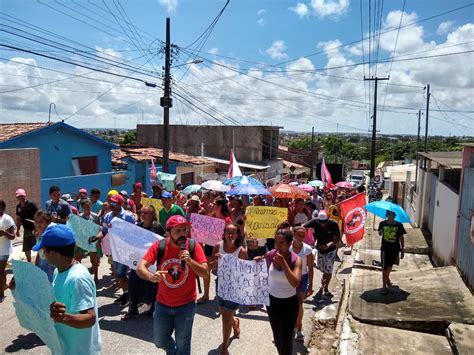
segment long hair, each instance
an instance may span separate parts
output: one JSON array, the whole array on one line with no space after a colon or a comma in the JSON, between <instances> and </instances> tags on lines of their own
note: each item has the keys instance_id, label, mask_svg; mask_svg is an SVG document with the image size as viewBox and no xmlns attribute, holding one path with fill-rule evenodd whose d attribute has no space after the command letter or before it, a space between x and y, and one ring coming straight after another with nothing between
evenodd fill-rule
<instances>
[{"instance_id":1,"label":"long hair","mask_svg":"<svg viewBox=\"0 0 474 355\"><path fill-rule=\"evenodd\" d=\"M215 204L219 206L222 214L223 215L230 218L231 214L228 208L227 201L224 199L219 199L215 201Z\"/></svg>"},{"instance_id":2,"label":"long hair","mask_svg":"<svg viewBox=\"0 0 474 355\"><path fill-rule=\"evenodd\" d=\"M237 224L233 222L230 222L226 224L224 230L223 239L224 241L225 236L225 232L228 226L232 226L236 228L238 237L234 242L236 247L239 247L243 245L244 243L244 238L241 232L240 226Z\"/></svg>"}]
</instances>

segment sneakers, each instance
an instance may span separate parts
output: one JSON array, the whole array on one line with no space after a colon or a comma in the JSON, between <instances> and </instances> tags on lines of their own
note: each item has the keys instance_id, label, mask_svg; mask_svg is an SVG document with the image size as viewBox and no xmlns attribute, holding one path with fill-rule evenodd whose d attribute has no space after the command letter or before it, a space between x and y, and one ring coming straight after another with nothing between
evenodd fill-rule
<instances>
[{"instance_id":1,"label":"sneakers","mask_svg":"<svg viewBox=\"0 0 474 355\"><path fill-rule=\"evenodd\" d=\"M305 337L303 332L302 331L298 331L296 332L296 336L295 338L297 341L302 342L304 341L304 337Z\"/></svg>"},{"instance_id":2,"label":"sneakers","mask_svg":"<svg viewBox=\"0 0 474 355\"><path fill-rule=\"evenodd\" d=\"M115 304L119 304L124 307L127 305L128 305L128 292L124 292L122 295L117 298L114 302Z\"/></svg>"},{"instance_id":3,"label":"sneakers","mask_svg":"<svg viewBox=\"0 0 474 355\"><path fill-rule=\"evenodd\" d=\"M333 297L333 295L329 290L325 290L324 292L324 296L328 299Z\"/></svg>"}]
</instances>

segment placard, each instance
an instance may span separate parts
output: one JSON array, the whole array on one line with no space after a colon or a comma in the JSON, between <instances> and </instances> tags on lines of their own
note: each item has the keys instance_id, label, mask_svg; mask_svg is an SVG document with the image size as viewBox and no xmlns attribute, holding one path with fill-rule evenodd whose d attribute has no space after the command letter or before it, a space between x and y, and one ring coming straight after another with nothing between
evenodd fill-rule
<instances>
[{"instance_id":1,"label":"placard","mask_svg":"<svg viewBox=\"0 0 474 355\"><path fill-rule=\"evenodd\" d=\"M274 238L278 225L288 219L288 208L269 207L249 206L246 210L245 230L247 235L252 234L256 238Z\"/></svg>"},{"instance_id":2,"label":"placard","mask_svg":"<svg viewBox=\"0 0 474 355\"><path fill-rule=\"evenodd\" d=\"M213 246L222 240L223 235L225 226L225 220L208 216L192 213L190 219L192 223L191 236L192 238L201 243Z\"/></svg>"}]
</instances>

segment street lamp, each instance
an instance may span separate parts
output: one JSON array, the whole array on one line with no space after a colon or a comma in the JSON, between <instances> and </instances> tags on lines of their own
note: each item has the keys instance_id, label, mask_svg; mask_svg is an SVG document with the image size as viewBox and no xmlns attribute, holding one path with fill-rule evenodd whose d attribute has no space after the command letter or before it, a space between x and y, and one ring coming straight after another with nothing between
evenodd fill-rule
<instances>
[{"instance_id":1,"label":"street lamp","mask_svg":"<svg viewBox=\"0 0 474 355\"><path fill-rule=\"evenodd\" d=\"M203 61L202 59L195 59L195 60L177 65L171 66L171 68L175 68L187 65L195 64L199 64L204 62Z\"/></svg>"}]
</instances>

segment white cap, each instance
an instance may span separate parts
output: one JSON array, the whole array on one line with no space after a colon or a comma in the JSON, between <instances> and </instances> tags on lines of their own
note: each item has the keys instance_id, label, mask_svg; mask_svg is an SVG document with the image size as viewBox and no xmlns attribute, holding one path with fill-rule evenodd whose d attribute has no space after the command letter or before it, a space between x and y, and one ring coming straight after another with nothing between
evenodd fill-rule
<instances>
[{"instance_id":1,"label":"white cap","mask_svg":"<svg viewBox=\"0 0 474 355\"><path fill-rule=\"evenodd\" d=\"M318 220L323 221L324 221L328 220L328 216L326 212L324 211L320 211L318 214Z\"/></svg>"}]
</instances>

